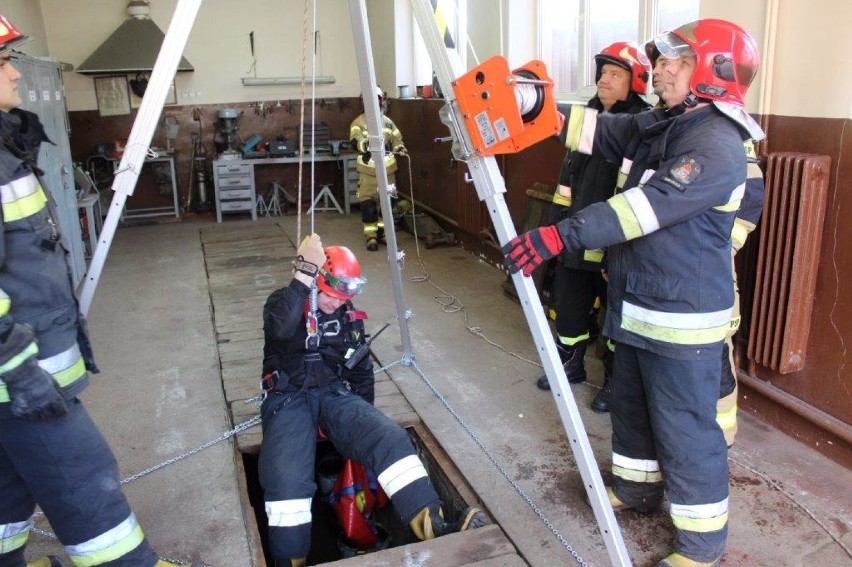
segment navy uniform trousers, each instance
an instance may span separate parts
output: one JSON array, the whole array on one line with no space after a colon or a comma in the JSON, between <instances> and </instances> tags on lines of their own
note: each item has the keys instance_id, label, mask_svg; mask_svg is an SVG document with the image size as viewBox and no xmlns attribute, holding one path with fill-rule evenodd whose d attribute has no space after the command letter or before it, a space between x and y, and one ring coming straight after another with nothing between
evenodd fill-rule
<instances>
[{"instance_id":1,"label":"navy uniform trousers","mask_svg":"<svg viewBox=\"0 0 852 567\"><path fill-rule=\"evenodd\" d=\"M318 424L342 456L363 464L374 471L400 518L407 524L426 506L440 506L440 500L419 459L405 430L359 396L349 391L342 382L335 382L324 388L313 387L304 389L291 384L267 397L261 409L263 437L259 460L259 476L270 521L269 535L272 554L276 559L306 557L310 548L311 521L310 502L316 491L315 462Z\"/></svg>"},{"instance_id":2,"label":"navy uniform trousers","mask_svg":"<svg viewBox=\"0 0 852 567\"><path fill-rule=\"evenodd\" d=\"M612 384L611 416L613 431L613 487L621 500L631 506L650 507L661 503L664 489L672 506L672 518L676 532L675 551L702 562L713 561L722 555L727 537L727 505L718 519L719 529L709 531L689 519L689 512L681 514L680 510L710 502L727 504L728 494L728 473L727 448L722 431L716 420L716 404L719 394L723 343L710 347L706 357L700 360L680 360L666 357L622 343L617 343ZM629 480L616 473L620 457L631 460L633 471L640 469L634 463L645 462L647 475Z\"/></svg>"},{"instance_id":3,"label":"navy uniform trousers","mask_svg":"<svg viewBox=\"0 0 852 567\"><path fill-rule=\"evenodd\" d=\"M15 418L0 421L0 525L20 525L24 536L27 523L38 503L69 556L82 560L87 557L100 567L150 567L156 564L157 557L142 533L121 490L117 463L105 440L80 401L76 399L67 402L69 411L65 417L44 421L28 421ZM14 551L0 555L0 567L24 567L23 547L17 547ZM93 539L103 535L123 543L105 552L99 551Z\"/></svg>"}]
</instances>

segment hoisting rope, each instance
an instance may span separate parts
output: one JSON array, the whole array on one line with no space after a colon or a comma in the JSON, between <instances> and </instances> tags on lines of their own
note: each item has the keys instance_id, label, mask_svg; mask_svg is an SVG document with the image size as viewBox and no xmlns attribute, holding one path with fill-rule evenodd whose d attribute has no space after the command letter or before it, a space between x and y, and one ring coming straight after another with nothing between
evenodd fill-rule
<instances>
[{"instance_id":1,"label":"hoisting rope","mask_svg":"<svg viewBox=\"0 0 852 567\"><path fill-rule=\"evenodd\" d=\"M308 8L309 0L304 0L303 9L302 79L301 83L300 104L299 153L297 212L297 229L296 242L301 244L302 192L303 166L304 161L305 101L306 62L308 46ZM311 92L311 177L311 234L315 233L315 209L314 205L315 195L315 138L316 86L316 0L312 0L313 10L313 26ZM310 287L309 305L310 310L306 317L306 348L310 346L315 349L318 345L317 338L317 286L315 278Z\"/></svg>"}]
</instances>

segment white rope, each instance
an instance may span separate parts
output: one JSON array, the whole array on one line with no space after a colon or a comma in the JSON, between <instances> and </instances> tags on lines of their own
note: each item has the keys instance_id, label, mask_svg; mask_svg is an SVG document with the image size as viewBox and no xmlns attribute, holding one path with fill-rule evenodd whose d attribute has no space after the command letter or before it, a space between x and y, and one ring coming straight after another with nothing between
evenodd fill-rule
<instances>
[{"instance_id":1,"label":"white rope","mask_svg":"<svg viewBox=\"0 0 852 567\"><path fill-rule=\"evenodd\" d=\"M530 365L542 368L542 364L506 349L486 336L481 327L470 325L469 314L465 306L452 294L434 283L426 269L420 251L417 231L416 208L410 155L406 155L408 162L409 188L411 195L412 211L411 209L412 223L414 228L415 246L418 263L422 272L421 276L413 276L408 279L416 283L426 282L441 293L433 297L433 301L439 304L444 312L449 313L462 312L464 316L463 324L468 331L477 336L495 348Z\"/></svg>"},{"instance_id":2,"label":"white rope","mask_svg":"<svg viewBox=\"0 0 852 567\"><path fill-rule=\"evenodd\" d=\"M311 102L311 201L312 205L311 210L311 232L315 233L315 185L315 146L316 138L315 134L316 120L316 45L317 34L316 15L317 10L316 5L316 0L313 0L312 4L313 8L313 28L311 48L312 49Z\"/></svg>"}]
</instances>

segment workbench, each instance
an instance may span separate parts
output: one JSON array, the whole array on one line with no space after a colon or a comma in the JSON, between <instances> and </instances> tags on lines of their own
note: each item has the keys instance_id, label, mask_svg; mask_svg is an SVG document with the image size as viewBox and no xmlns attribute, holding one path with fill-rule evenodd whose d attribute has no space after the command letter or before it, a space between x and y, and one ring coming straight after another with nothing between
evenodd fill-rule
<instances>
[{"instance_id":1,"label":"workbench","mask_svg":"<svg viewBox=\"0 0 852 567\"><path fill-rule=\"evenodd\" d=\"M222 215L229 213L250 213L253 221L257 221L257 191L255 181L255 167L280 164L297 165L302 158L305 168L310 167L310 162L337 162L342 166L344 186L344 208L346 213L350 213L350 205L356 197L358 178L355 162L358 153L343 153L339 155L324 154L286 157L247 159L221 159L213 161L213 175L217 222L222 222Z\"/></svg>"},{"instance_id":2,"label":"workbench","mask_svg":"<svg viewBox=\"0 0 852 567\"><path fill-rule=\"evenodd\" d=\"M156 163L168 163L169 169L173 201L171 206L139 208L130 208L127 203L121 217L121 221L134 219L174 215L176 218L180 218L180 209L174 156L167 155L151 158L149 157L144 160L143 166ZM109 158L113 166L114 173L116 173L121 160ZM128 199L129 203L133 196Z\"/></svg>"}]
</instances>

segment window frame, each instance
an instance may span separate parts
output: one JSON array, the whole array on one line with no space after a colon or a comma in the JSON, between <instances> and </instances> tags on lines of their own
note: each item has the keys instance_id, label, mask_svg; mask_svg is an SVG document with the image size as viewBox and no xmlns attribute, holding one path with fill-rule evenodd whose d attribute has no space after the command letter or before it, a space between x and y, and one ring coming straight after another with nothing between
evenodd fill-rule
<instances>
[{"instance_id":1,"label":"window frame","mask_svg":"<svg viewBox=\"0 0 852 567\"><path fill-rule=\"evenodd\" d=\"M580 0L578 19L579 24L578 37L579 54L577 59L578 63L574 78L579 86L576 92L556 90L555 94L558 100L589 100L595 93L593 56L591 45L592 30L590 14L593 0ZM659 33L658 29L660 18L659 12L660 6L660 0L639 0L639 11L637 24L638 38L650 38ZM536 0L535 20L536 40L536 57L543 60L544 39L546 27L543 16L544 12L543 3L557 0Z\"/></svg>"}]
</instances>

